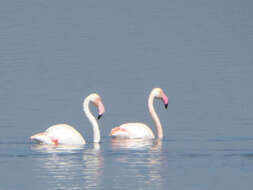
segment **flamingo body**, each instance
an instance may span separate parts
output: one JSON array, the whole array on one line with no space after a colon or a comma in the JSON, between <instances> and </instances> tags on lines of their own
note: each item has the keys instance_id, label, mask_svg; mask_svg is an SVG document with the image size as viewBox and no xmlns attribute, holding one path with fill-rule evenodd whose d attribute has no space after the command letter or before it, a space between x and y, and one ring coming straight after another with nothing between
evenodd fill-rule
<instances>
[{"instance_id":1,"label":"flamingo body","mask_svg":"<svg viewBox=\"0 0 253 190\"><path fill-rule=\"evenodd\" d=\"M67 124L58 124L50 127L44 132L36 134L32 136L31 135L31 139L38 142L39 143L50 144L59 145L57 144L72 145L77 145L84 144L86 143L84 139L80 133L75 129L71 126Z\"/></svg>"},{"instance_id":2,"label":"flamingo body","mask_svg":"<svg viewBox=\"0 0 253 190\"><path fill-rule=\"evenodd\" d=\"M126 123L124 124L123 124L118 127L113 128L111 131L111 135L112 137L136 139L141 138L150 139L154 139L155 137L153 133L149 127L143 123Z\"/></svg>"}]
</instances>

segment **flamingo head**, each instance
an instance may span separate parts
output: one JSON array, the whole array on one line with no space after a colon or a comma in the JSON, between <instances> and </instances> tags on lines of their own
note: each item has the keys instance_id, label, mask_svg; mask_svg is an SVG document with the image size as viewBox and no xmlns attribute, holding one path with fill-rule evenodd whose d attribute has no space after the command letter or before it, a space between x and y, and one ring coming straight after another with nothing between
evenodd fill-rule
<instances>
[{"instance_id":1,"label":"flamingo head","mask_svg":"<svg viewBox=\"0 0 253 190\"><path fill-rule=\"evenodd\" d=\"M98 94L94 93L90 95L90 99L94 106L95 105L98 109L98 115L97 119L100 119L104 113L105 111L104 104L103 106L102 99Z\"/></svg>"},{"instance_id":2,"label":"flamingo head","mask_svg":"<svg viewBox=\"0 0 253 190\"><path fill-rule=\"evenodd\" d=\"M152 91L152 95L153 93L155 97L162 100L166 109L167 109L169 101L168 97L161 88L154 88Z\"/></svg>"}]
</instances>

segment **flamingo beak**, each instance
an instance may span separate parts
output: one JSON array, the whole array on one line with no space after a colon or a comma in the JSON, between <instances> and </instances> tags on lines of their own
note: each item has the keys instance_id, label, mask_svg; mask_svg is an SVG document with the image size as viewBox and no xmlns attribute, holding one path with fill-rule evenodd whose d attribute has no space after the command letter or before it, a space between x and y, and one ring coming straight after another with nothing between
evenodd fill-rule
<instances>
[{"instance_id":1,"label":"flamingo beak","mask_svg":"<svg viewBox=\"0 0 253 190\"><path fill-rule=\"evenodd\" d=\"M102 116L105 111L104 105L103 105L102 101L99 101L98 104L98 115L97 119L99 120Z\"/></svg>"},{"instance_id":2,"label":"flamingo beak","mask_svg":"<svg viewBox=\"0 0 253 190\"><path fill-rule=\"evenodd\" d=\"M98 114L97 120L98 119L99 120L101 118L103 114Z\"/></svg>"},{"instance_id":3,"label":"flamingo beak","mask_svg":"<svg viewBox=\"0 0 253 190\"><path fill-rule=\"evenodd\" d=\"M166 109L167 109L169 101L168 97L164 94L162 96L162 100L164 104L165 108Z\"/></svg>"}]
</instances>

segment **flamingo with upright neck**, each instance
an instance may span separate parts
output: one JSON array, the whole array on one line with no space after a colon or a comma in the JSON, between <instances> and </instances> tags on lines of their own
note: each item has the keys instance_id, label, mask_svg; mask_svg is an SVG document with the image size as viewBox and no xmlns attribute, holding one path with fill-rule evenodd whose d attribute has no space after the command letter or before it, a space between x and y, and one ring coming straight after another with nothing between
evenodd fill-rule
<instances>
[{"instance_id":1,"label":"flamingo with upright neck","mask_svg":"<svg viewBox=\"0 0 253 190\"><path fill-rule=\"evenodd\" d=\"M67 124L58 124L51 126L44 132L39 133L34 135L30 137L30 139L39 143L45 144L64 145L79 145L86 144L85 140L79 132L71 126ZM89 108L89 104L92 103L98 108L98 119L102 116L105 110L102 101L101 97L97 94L93 93L86 97L83 102L83 110L85 114L89 120L92 125L93 129L93 142L99 143L100 141L100 133L98 124L96 119L91 113Z\"/></svg>"},{"instance_id":2,"label":"flamingo with upright neck","mask_svg":"<svg viewBox=\"0 0 253 190\"><path fill-rule=\"evenodd\" d=\"M110 135L111 136L115 138L122 138L139 139L137 138L144 139L152 139L156 138L150 127L143 123L126 123L112 129ZM150 114L154 122L157 131L157 135L158 139L162 139L163 137L163 131L161 123L159 118L156 112L155 111L153 104L154 99L157 98L162 100L164 104L166 109L167 109L168 103L168 98L161 88L153 88L149 96L148 102L148 106Z\"/></svg>"}]
</instances>

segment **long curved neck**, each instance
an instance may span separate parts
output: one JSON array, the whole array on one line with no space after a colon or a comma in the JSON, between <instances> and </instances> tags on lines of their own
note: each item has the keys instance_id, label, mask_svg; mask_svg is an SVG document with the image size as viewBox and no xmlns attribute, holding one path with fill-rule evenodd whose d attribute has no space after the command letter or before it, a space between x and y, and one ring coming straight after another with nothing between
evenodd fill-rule
<instances>
[{"instance_id":1,"label":"long curved neck","mask_svg":"<svg viewBox=\"0 0 253 190\"><path fill-rule=\"evenodd\" d=\"M93 129L93 142L99 143L100 141L100 132L99 127L97 121L93 115L91 113L89 107L90 99L88 98L86 98L83 103L83 110L89 120L92 125Z\"/></svg>"},{"instance_id":2,"label":"long curved neck","mask_svg":"<svg viewBox=\"0 0 253 190\"><path fill-rule=\"evenodd\" d=\"M160 139L164 138L163 137L163 130L161 125L160 120L156 112L155 111L153 104L153 103L155 96L151 93L148 100L148 105L149 111L154 123L157 130L157 137Z\"/></svg>"}]
</instances>

